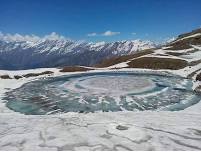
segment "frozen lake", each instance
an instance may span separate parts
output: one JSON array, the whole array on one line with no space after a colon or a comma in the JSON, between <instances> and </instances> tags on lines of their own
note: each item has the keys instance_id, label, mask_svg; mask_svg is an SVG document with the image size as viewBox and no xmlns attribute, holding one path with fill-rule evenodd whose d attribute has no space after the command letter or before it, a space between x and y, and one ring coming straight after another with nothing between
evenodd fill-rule
<instances>
[{"instance_id":1,"label":"frozen lake","mask_svg":"<svg viewBox=\"0 0 201 152\"><path fill-rule=\"evenodd\" d=\"M133 111L156 110L160 110L175 111L182 110L200 101L201 97L200 95L195 93L192 89L192 80L186 79L176 76L169 76L146 73L124 72L99 72L97 73L92 73L76 74L65 76L43 79L38 80L27 83L20 87L7 93L5 99L7 107L17 112L30 115L31 114L37 115L42 114L50 114L72 112L87 113L89 112L102 111L106 112L111 111Z\"/></svg>"}]
</instances>

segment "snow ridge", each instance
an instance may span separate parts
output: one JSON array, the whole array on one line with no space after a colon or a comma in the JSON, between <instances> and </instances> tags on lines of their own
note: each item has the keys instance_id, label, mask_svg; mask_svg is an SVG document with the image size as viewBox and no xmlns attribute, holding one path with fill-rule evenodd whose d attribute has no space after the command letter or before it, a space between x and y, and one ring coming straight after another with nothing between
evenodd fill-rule
<instances>
[{"instance_id":1,"label":"snow ridge","mask_svg":"<svg viewBox=\"0 0 201 152\"><path fill-rule=\"evenodd\" d=\"M10 65L3 66L2 70L3 69L10 69L12 66L12 69L26 69L44 67L50 67L68 65L79 65L90 66L96 64L105 58L109 58L113 56L118 56L130 54L142 50L152 48L156 46L153 42L147 41L137 40L127 41L107 42L90 43L83 41L79 41L71 40L54 32L50 34L43 37L41 37L34 35L25 35L15 34L13 35L0 33L0 66L6 64L1 62L5 61L9 61Z\"/></svg>"}]
</instances>

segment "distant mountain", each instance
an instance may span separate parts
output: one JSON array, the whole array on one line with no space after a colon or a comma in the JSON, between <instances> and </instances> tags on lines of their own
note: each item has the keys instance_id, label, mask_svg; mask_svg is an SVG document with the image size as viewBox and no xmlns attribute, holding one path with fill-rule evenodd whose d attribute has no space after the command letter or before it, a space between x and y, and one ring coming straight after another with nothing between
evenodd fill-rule
<instances>
[{"instance_id":1,"label":"distant mountain","mask_svg":"<svg viewBox=\"0 0 201 152\"><path fill-rule=\"evenodd\" d=\"M81 65L90 66L96 64L102 60L102 59L134 53L134 52L155 47L155 43L148 41L135 40L131 41L122 41L107 43L103 42L95 43L89 43L81 41L75 41L67 39L54 33L53 33L42 38L38 37L34 35L28 35L24 36L17 34L13 35L0 33L0 69L26 69L44 67L53 67L71 65Z\"/></svg>"}]
</instances>

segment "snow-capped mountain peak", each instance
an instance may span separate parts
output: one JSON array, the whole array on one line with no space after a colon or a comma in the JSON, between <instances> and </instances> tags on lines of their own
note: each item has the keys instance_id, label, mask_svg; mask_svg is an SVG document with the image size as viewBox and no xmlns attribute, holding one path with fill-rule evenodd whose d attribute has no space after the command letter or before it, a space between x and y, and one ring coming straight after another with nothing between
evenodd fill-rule
<instances>
[{"instance_id":1,"label":"snow-capped mountain peak","mask_svg":"<svg viewBox=\"0 0 201 152\"><path fill-rule=\"evenodd\" d=\"M49 67L65 65L92 65L97 63L103 59L106 58L134 53L134 52L155 47L154 43L149 41L135 40L126 41L128 40L113 42L104 42L90 43L83 41L75 41L67 38L54 32L50 34L43 37L41 37L34 35L6 34L0 33L0 61L6 61L9 65L2 64L4 69L23 69L41 67ZM0 65L1 68L1 62Z\"/></svg>"}]
</instances>

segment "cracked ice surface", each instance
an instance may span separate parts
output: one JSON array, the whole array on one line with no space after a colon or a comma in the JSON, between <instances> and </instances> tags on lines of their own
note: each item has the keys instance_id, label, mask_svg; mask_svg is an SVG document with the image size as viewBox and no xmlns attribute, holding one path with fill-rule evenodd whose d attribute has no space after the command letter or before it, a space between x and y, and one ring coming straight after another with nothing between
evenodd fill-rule
<instances>
[{"instance_id":1,"label":"cracked ice surface","mask_svg":"<svg viewBox=\"0 0 201 152\"><path fill-rule=\"evenodd\" d=\"M180 77L165 76L150 74L124 73L106 72L104 73L80 74L69 76L51 78L46 80L41 80L35 81L25 84L21 87L7 93L5 98L6 104L12 110L26 114L50 114L70 112L79 112L83 113L87 112L104 111L133 111L156 110L168 110L173 111L182 110L200 101L201 97L200 95L194 93L191 88L192 84L191 80L184 79Z\"/></svg>"}]
</instances>

